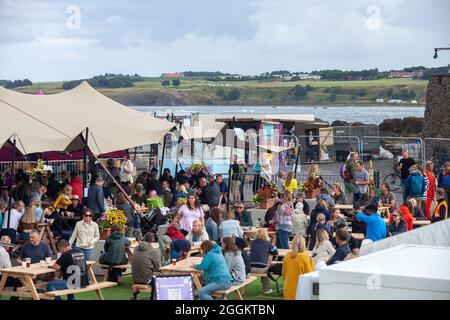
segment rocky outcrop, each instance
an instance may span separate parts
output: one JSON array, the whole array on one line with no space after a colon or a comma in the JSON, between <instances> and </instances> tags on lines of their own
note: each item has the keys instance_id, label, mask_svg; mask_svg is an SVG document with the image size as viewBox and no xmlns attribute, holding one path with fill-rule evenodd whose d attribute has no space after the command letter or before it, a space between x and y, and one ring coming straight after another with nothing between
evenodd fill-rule
<instances>
[{"instance_id":1,"label":"rocky outcrop","mask_svg":"<svg viewBox=\"0 0 450 320\"><path fill-rule=\"evenodd\" d=\"M424 136L430 138L450 138L450 74L436 74L430 76L427 89L424 132ZM440 140L426 140L426 150L427 158L433 157L439 159L450 158L450 141Z\"/></svg>"}]
</instances>

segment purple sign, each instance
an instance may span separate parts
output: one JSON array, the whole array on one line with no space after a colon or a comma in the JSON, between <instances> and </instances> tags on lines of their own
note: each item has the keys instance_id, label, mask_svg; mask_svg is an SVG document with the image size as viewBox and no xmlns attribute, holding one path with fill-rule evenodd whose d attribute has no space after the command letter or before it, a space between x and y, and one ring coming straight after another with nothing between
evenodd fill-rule
<instances>
[{"instance_id":1,"label":"purple sign","mask_svg":"<svg viewBox=\"0 0 450 320\"><path fill-rule=\"evenodd\" d=\"M193 285L192 276L173 276L169 277L155 277L156 299L159 300L194 300L193 291Z\"/></svg>"}]
</instances>

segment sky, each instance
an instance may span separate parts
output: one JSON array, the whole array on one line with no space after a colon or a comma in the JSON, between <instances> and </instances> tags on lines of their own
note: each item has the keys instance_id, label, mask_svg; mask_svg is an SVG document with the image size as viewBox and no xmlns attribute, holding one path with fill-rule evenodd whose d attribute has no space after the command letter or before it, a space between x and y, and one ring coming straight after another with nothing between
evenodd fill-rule
<instances>
[{"instance_id":1,"label":"sky","mask_svg":"<svg viewBox=\"0 0 450 320\"><path fill-rule=\"evenodd\" d=\"M450 43L450 0L325 0L321 1L299 0L131 0L124 1L102 0L0 0L0 78L10 80L27 78L34 82L82 79L105 73L139 74L145 76L157 76L164 72L201 71L216 71L253 75L275 70L284 70L308 72L325 69L357 70L375 68L387 70L420 65L429 67L447 65L450 60L450 51L441 51L437 60L433 58L433 47L448 47Z\"/></svg>"}]
</instances>

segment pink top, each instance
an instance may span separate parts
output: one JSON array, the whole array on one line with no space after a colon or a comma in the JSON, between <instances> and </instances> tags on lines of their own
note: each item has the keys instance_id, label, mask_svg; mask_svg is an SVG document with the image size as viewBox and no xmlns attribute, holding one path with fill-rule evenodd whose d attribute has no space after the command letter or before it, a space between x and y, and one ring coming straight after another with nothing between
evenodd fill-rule
<instances>
[{"instance_id":1,"label":"pink top","mask_svg":"<svg viewBox=\"0 0 450 320\"><path fill-rule=\"evenodd\" d=\"M192 228L193 222L196 220L200 220L200 218L204 217L204 213L201 207L198 208L193 210L189 209L187 205L182 205L177 213L181 214L181 218L179 222L180 226L180 228L186 231L190 232Z\"/></svg>"}]
</instances>

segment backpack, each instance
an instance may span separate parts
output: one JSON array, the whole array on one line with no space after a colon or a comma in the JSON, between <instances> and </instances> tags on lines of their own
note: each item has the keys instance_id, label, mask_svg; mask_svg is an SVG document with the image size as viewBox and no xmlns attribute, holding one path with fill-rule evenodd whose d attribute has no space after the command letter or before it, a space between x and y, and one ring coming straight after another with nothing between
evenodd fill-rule
<instances>
[{"instance_id":1,"label":"backpack","mask_svg":"<svg viewBox=\"0 0 450 320\"><path fill-rule=\"evenodd\" d=\"M418 196L422 195L422 189L423 181L423 177L419 175L412 175L411 177L410 190L409 194L411 195Z\"/></svg>"},{"instance_id":2,"label":"backpack","mask_svg":"<svg viewBox=\"0 0 450 320\"><path fill-rule=\"evenodd\" d=\"M442 187L445 189L450 189L450 175L442 175L441 182L442 180Z\"/></svg>"},{"instance_id":3,"label":"backpack","mask_svg":"<svg viewBox=\"0 0 450 320\"><path fill-rule=\"evenodd\" d=\"M348 169L347 167L347 163L346 163L342 165L340 169L340 174L341 178L347 181L352 179L351 173Z\"/></svg>"}]
</instances>

